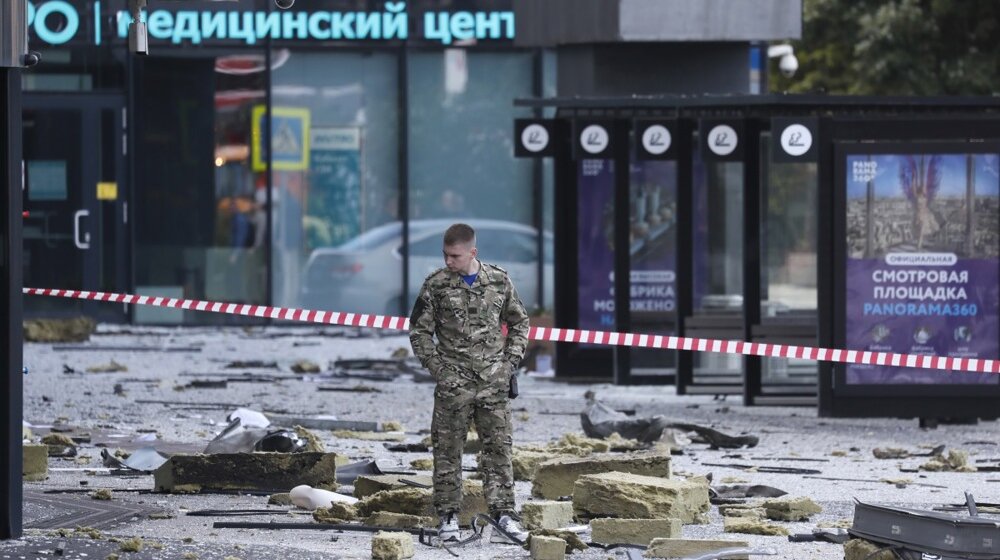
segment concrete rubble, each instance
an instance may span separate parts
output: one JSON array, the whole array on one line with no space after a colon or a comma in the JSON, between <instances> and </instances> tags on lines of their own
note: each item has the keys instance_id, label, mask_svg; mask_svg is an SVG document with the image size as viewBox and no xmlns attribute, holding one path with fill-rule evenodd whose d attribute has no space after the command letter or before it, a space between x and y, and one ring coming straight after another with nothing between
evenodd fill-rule
<instances>
[{"instance_id":1,"label":"concrete rubble","mask_svg":"<svg viewBox=\"0 0 1000 560\"><path fill-rule=\"evenodd\" d=\"M337 489L336 474L337 455L333 453L236 453L232 454L197 455L174 455L154 472L154 487L156 492L173 493L195 493L207 490L287 490L293 484L305 484L319 488L333 490Z\"/></svg>"},{"instance_id":2,"label":"concrete rubble","mask_svg":"<svg viewBox=\"0 0 1000 560\"><path fill-rule=\"evenodd\" d=\"M662 478L617 472L600 474L584 475L577 479L573 494L573 505L576 516L581 519L601 517L677 519L686 524L707 522L705 515L710 510L708 487L683 480Z\"/></svg>"},{"instance_id":3,"label":"concrete rubble","mask_svg":"<svg viewBox=\"0 0 1000 560\"><path fill-rule=\"evenodd\" d=\"M594 543L615 544L620 543L647 546L656 538L678 538L682 536L682 524L680 519L631 519L597 518L592 520L590 524L592 532L591 539Z\"/></svg>"},{"instance_id":4,"label":"concrete rubble","mask_svg":"<svg viewBox=\"0 0 1000 560\"><path fill-rule=\"evenodd\" d=\"M23 321L24 341L29 342L53 343L64 342L86 342L95 331L98 323L87 316L67 319L35 319Z\"/></svg>"},{"instance_id":5,"label":"concrete rubble","mask_svg":"<svg viewBox=\"0 0 1000 560\"><path fill-rule=\"evenodd\" d=\"M405 337L339 338L304 329L292 357L286 329L257 328L254 333L274 332L275 339L247 334L243 329L151 329L155 337L111 335L101 326L101 341L114 348L200 346L214 351L188 354L90 350L81 355L35 343L25 345L25 445L26 536L17 542L0 542L0 556L48 557L55 553L54 539L99 542L108 547L89 557L247 558L298 560L320 557L367 558L375 535L368 527L407 532L437 526L429 488L432 463L426 447L434 385L416 382L409 373L394 373L391 380L363 378L375 390L360 393L357 377L324 374L290 374L297 361L325 364L334 357L379 358L407 342ZM680 558L733 547L776 548L779 557L819 560L859 560L875 550L870 543L789 542L780 534L814 535L817 527L851 527L854 496L930 509L962 503L961 488L989 488L996 475L996 423L942 425L934 431L921 430L913 420L818 421L807 409L721 405L710 396L676 396L670 387L579 386L522 374L522 396L512 403L516 504L537 545L544 536L564 543L550 551L584 560L624 558L623 550L605 551L597 545L621 543L650 547L646 556ZM586 389L597 389L615 411L629 411L628 418L676 418L657 441L647 445L611 432L599 439L579 434ZM291 432L313 452L198 455L232 420L226 413L236 411L247 427ZM61 514L71 515L74 504L139 510L116 524L97 525L97 539L69 527L61 534L31 528L52 518L41 499L60 502ZM487 510L478 476L475 431L462 463L466 499L460 520L466 538L473 515ZM512 558L529 552L490 543L488 538L455 550L464 557ZM124 459L152 453L166 462L156 474L123 467ZM293 523L312 530L214 528L218 522ZM418 560L447 560L446 550L419 545L411 532L406 538ZM323 495L298 509L287 491L302 486ZM129 374L85 374L88 364L128 364ZM707 449L750 441L750 436L729 436L752 426L758 443L735 452ZM692 437L679 454L662 440L679 434ZM327 523L368 525L359 531L320 530ZM342 463L376 462L373 470L340 471ZM137 555L118 548L135 536L144 548ZM223 378L230 380L224 390L191 381ZM818 476L767 468L810 467ZM267 369L266 375L225 369L230 362L244 369ZM979 514L993 520L986 494ZM767 488L789 493L781 499L768 498ZM968 449L943 451L942 441ZM152 539L165 543L163 552L155 551ZM72 443L78 456L62 456ZM151 489L176 493L146 494Z\"/></svg>"},{"instance_id":6,"label":"concrete rubble","mask_svg":"<svg viewBox=\"0 0 1000 560\"><path fill-rule=\"evenodd\" d=\"M887 548L863 539L850 539L844 546L844 560L896 560L897 556L895 552Z\"/></svg>"},{"instance_id":7,"label":"concrete rubble","mask_svg":"<svg viewBox=\"0 0 1000 560\"><path fill-rule=\"evenodd\" d=\"M572 525L574 518L573 506L572 502L548 501L529 501L522 504L521 516L524 527L528 529L558 529Z\"/></svg>"},{"instance_id":8,"label":"concrete rubble","mask_svg":"<svg viewBox=\"0 0 1000 560\"><path fill-rule=\"evenodd\" d=\"M538 498L553 499L573 494L576 480L582 475L619 472L667 478L671 477L670 454L637 453L628 455L614 454L603 454L580 458L558 458L543 462L538 467L533 481L532 494Z\"/></svg>"},{"instance_id":9,"label":"concrete rubble","mask_svg":"<svg viewBox=\"0 0 1000 560\"><path fill-rule=\"evenodd\" d=\"M536 536L531 536L529 543L530 556L534 560L564 560L566 553L566 542L561 539L556 537Z\"/></svg>"},{"instance_id":10,"label":"concrete rubble","mask_svg":"<svg viewBox=\"0 0 1000 560\"><path fill-rule=\"evenodd\" d=\"M707 539L659 538L652 541L643 555L648 558L665 558L674 559L700 555L724 549L735 548L744 548L748 546L747 541ZM727 559L747 560L749 555L726 556Z\"/></svg>"},{"instance_id":11,"label":"concrete rubble","mask_svg":"<svg viewBox=\"0 0 1000 560\"><path fill-rule=\"evenodd\" d=\"M413 539L409 533L401 532L389 532L379 531L372 539L371 552L373 560L402 560L413 557L415 553Z\"/></svg>"}]
</instances>

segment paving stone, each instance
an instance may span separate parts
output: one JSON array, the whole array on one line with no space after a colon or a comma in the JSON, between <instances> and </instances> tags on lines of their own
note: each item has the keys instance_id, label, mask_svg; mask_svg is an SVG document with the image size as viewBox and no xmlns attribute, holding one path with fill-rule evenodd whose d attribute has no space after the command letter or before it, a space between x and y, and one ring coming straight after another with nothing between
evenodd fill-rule
<instances>
[{"instance_id":1,"label":"paving stone","mask_svg":"<svg viewBox=\"0 0 1000 560\"><path fill-rule=\"evenodd\" d=\"M566 542L560 538L541 536L532 536L529 543L530 555L533 560L564 560L566 551Z\"/></svg>"},{"instance_id":2,"label":"paving stone","mask_svg":"<svg viewBox=\"0 0 1000 560\"><path fill-rule=\"evenodd\" d=\"M372 540L372 558L376 560L402 560L413 557L415 553L412 536L408 533L402 532L388 532L380 531L375 534Z\"/></svg>"},{"instance_id":3,"label":"paving stone","mask_svg":"<svg viewBox=\"0 0 1000 560\"><path fill-rule=\"evenodd\" d=\"M579 520L599 517L636 518L680 519L682 523L707 523L706 513L710 510L708 487L682 480L615 472L592 475L583 475L577 480L573 495L574 512Z\"/></svg>"},{"instance_id":4,"label":"paving stone","mask_svg":"<svg viewBox=\"0 0 1000 560\"><path fill-rule=\"evenodd\" d=\"M597 518L591 521L592 541L607 544L621 543L648 546L651 541L657 538L677 538L681 536L682 524L679 519L631 519Z\"/></svg>"},{"instance_id":5,"label":"paving stone","mask_svg":"<svg viewBox=\"0 0 1000 560\"><path fill-rule=\"evenodd\" d=\"M542 528L547 529L557 529L573 525L573 504L569 502L549 501L531 501L523 504L521 514L523 525L528 529Z\"/></svg>"},{"instance_id":6,"label":"paving stone","mask_svg":"<svg viewBox=\"0 0 1000 560\"><path fill-rule=\"evenodd\" d=\"M558 458L543 462L538 466L532 486L532 496L548 499L554 499L573 494L575 481L582 475L615 472L622 472L640 475L669 478L671 474L670 461L670 454L609 454L577 458Z\"/></svg>"},{"instance_id":7,"label":"paving stone","mask_svg":"<svg viewBox=\"0 0 1000 560\"><path fill-rule=\"evenodd\" d=\"M651 542L644 556L650 558L681 558L700 555L728 548L743 548L748 547L748 543L744 541L714 540L667 538L658 538ZM739 555L737 556L726 556L730 560L749 560L749 555Z\"/></svg>"},{"instance_id":8,"label":"paving stone","mask_svg":"<svg viewBox=\"0 0 1000 560\"><path fill-rule=\"evenodd\" d=\"M290 490L292 486L305 485L328 490L336 490L336 454L332 453L245 453L202 455L174 455L154 472L154 488L156 492L177 493L196 493L202 490Z\"/></svg>"}]
</instances>

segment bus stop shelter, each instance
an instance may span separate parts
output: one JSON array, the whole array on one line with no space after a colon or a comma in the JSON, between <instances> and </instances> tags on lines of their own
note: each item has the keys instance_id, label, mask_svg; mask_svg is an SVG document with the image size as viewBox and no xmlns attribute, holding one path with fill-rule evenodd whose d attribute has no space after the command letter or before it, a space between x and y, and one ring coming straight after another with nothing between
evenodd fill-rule
<instances>
[{"instance_id":1,"label":"bus stop shelter","mask_svg":"<svg viewBox=\"0 0 1000 560\"><path fill-rule=\"evenodd\" d=\"M868 97L809 95L744 95L526 99L515 102L537 116L515 121L515 156L554 158L555 326L862 350L996 359L1000 353L998 302L1000 213L997 174L1000 149L1000 99L985 97ZM739 394L746 405L793 404L818 406L822 416L890 416L932 418L996 417L997 376L830 363L791 359L560 343L556 351L557 377L610 378L617 384L675 384L680 394Z\"/></svg>"}]
</instances>

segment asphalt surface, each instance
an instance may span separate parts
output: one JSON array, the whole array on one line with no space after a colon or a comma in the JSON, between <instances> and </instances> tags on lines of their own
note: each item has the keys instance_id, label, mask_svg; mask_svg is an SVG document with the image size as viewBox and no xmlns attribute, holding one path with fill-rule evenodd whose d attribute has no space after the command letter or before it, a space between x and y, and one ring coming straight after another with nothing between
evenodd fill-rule
<instances>
[{"instance_id":1,"label":"asphalt surface","mask_svg":"<svg viewBox=\"0 0 1000 560\"><path fill-rule=\"evenodd\" d=\"M320 329L295 327L182 329L102 326L89 342L74 346L26 343L25 418L42 434L55 422L91 435L91 443L79 446L80 458L49 458L50 475L45 482L25 483L25 538L0 543L0 558L104 558L115 552L123 558L283 558L370 558L370 534L354 532L228 529L212 528L215 521L311 522L310 512L268 505L266 495L154 495L152 475L120 476L103 469L97 442L131 451L150 444L165 451L200 451L225 425L225 416L238 406L297 415L334 415L340 420L399 421L404 425L406 443L423 440L430 424L433 387L404 375L390 382L293 374L291 364L307 359L326 368L338 358L388 358L400 348L409 349L408 338L340 328ZM979 502L1000 503L1000 473L918 472L927 457L881 460L871 454L875 447L902 447L919 454L941 444L970 452L970 464L997 465L1000 439L995 421L922 430L915 419L818 419L814 408L743 407L735 399L717 400L710 396L677 396L673 388L569 384L543 377L521 376L521 396L514 402L515 444L548 443L567 433L582 433L579 416L587 390L614 408L635 410L637 416L663 415L673 420L711 427L729 434L756 434L761 442L752 449L713 450L703 443L692 443L672 459L674 471L682 475L711 475L716 483L766 484L815 501L824 508L808 522L779 523L793 533L810 532L817 524L850 521L855 500L928 509L964 501L963 491L972 491ZM684 537L747 540L756 548L773 549L778 558L829 560L843 558L843 546L825 543L790 543L787 538L723 533L721 516L713 505L709 524L683 526ZM379 441L338 439L329 432L317 432L328 449L357 460L375 458L382 469L409 470L412 459L431 457L429 453L392 453ZM527 558L528 552L517 547L478 542L457 550L462 558ZM225 388L182 388L192 382L248 373L282 378L271 382L229 382ZM274 513L238 518L194 517L186 513L205 509L272 509ZM102 530L102 539L52 533L56 527L74 527L80 519ZM760 472L738 466L808 468L821 472L811 475ZM625 557L625 551L593 549L572 555L580 559ZM417 559L453 558L447 551L415 544ZM233 360L276 361L278 368L225 368ZM140 537L147 543L140 552L120 552L120 543L107 540ZM127 372L87 373L86 368L112 362L127 366ZM92 501L88 492L102 487L114 491L111 502ZM363 384L378 392L319 391L320 387L348 388ZM530 498L530 482L515 484L519 504ZM883 479L910 479L910 485L891 484ZM474 455L465 456L466 467L475 465Z\"/></svg>"}]
</instances>

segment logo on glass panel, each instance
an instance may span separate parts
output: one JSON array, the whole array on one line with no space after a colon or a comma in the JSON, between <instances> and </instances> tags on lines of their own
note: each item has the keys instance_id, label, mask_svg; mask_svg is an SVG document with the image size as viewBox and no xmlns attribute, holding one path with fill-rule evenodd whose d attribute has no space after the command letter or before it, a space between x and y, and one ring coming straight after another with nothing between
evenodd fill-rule
<instances>
[{"instance_id":1,"label":"logo on glass panel","mask_svg":"<svg viewBox=\"0 0 1000 560\"><path fill-rule=\"evenodd\" d=\"M546 149L549 143L549 134L545 127L538 124L532 124L524 128L521 135L521 141L524 148L529 151L534 152L540 152Z\"/></svg>"},{"instance_id":2,"label":"logo on glass panel","mask_svg":"<svg viewBox=\"0 0 1000 560\"><path fill-rule=\"evenodd\" d=\"M607 131L603 126L597 125L590 125L583 130L580 136L580 143L583 149L590 154L600 154L606 149L609 143L609 136Z\"/></svg>"},{"instance_id":3,"label":"logo on glass panel","mask_svg":"<svg viewBox=\"0 0 1000 560\"><path fill-rule=\"evenodd\" d=\"M645 150L652 155L661 155L669 150L672 140L670 132L667 128L661 125L652 125L645 129L642 136L642 143Z\"/></svg>"},{"instance_id":4,"label":"logo on glass panel","mask_svg":"<svg viewBox=\"0 0 1000 560\"><path fill-rule=\"evenodd\" d=\"M708 138L708 146L711 151L717 155L722 156L726 156L734 152L738 143L738 138L736 132L732 127L723 124L713 127L709 133Z\"/></svg>"},{"instance_id":5,"label":"logo on glass panel","mask_svg":"<svg viewBox=\"0 0 1000 560\"><path fill-rule=\"evenodd\" d=\"M811 133L808 128L800 124L791 124L782 131L780 139L782 148L787 154L797 157L802 155L809 151L813 141Z\"/></svg>"}]
</instances>

